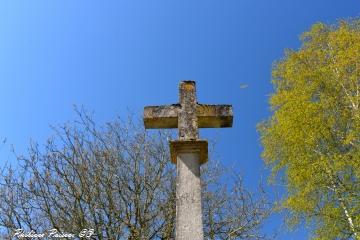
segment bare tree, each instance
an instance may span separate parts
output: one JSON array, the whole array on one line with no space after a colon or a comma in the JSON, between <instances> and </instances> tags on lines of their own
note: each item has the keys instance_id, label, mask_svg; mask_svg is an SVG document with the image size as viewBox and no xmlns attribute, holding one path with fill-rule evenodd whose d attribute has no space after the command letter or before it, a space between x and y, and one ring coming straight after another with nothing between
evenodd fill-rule
<instances>
[{"instance_id":1,"label":"bare tree","mask_svg":"<svg viewBox=\"0 0 360 240\"><path fill-rule=\"evenodd\" d=\"M63 233L78 233L85 229L94 229L93 239L174 239L175 207L175 167L169 162L168 140L172 133L162 131L147 133L140 124L136 124L131 120L124 122L119 119L102 127L97 127L90 116L83 111L78 111L79 121L54 128L55 134L43 147L35 143L30 145L28 156L18 156L18 166L15 171L12 167L6 167L1 170L0 185L0 236L10 240L17 228L29 232L40 233L55 229ZM244 189L239 175L232 173L232 179L224 181L223 177L228 174L224 167L209 160L210 164L203 167L203 212L205 235L207 239L261 239L260 228L262 221L269 215L271 208L263 194L255 196Z\"/></svg>"}]
</instances>

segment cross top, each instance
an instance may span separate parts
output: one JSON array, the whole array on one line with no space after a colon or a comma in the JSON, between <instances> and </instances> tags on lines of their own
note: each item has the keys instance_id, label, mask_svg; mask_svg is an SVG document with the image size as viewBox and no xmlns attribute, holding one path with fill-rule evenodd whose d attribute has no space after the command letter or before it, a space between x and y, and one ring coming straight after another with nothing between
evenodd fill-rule
<instances>
[{"instance_id":1,"label":"cross top","mask_svg":"<svg viewBox=\"0 0 360 240\"><path fill-rule=\"evenodd\" d=\"M198 132L198 128L216 128L231 127L233 119L232 106L230 105L218 105L198 104L196 94L196 83L193 81L182 81L179 85L179 104L156 106L148 106L144 108L144 122L145 128L178 128L179 136L179 140L197 140L199 136Z\"/></svg>"}]
</instances>

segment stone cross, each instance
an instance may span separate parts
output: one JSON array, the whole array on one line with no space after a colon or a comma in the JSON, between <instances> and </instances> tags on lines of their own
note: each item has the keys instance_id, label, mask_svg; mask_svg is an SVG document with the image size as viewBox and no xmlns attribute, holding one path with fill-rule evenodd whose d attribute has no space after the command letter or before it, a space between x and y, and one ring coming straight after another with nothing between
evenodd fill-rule
<instances>
[{"instance_id":1,"label":"stone cross","mask_svg":"<svg viewBox=\"0 0 360 240\"><path fill-rule=\"evenodd\" d=\"M194 81L181 81L179 87L179 104L166 105L160 106L148 106L144 108L144 120L145 128L178 128L179 140L170 142L171 161L177 165L176 190L176 240L203 240L203 230L202 217L201 196L200 165L206 162L208 157L208 144L206 140L199 140L198 128L210 128L231 127L233 118L232 105L214 105L198 104L196 96L196 86Z\"/></svg>"}]
</instances>

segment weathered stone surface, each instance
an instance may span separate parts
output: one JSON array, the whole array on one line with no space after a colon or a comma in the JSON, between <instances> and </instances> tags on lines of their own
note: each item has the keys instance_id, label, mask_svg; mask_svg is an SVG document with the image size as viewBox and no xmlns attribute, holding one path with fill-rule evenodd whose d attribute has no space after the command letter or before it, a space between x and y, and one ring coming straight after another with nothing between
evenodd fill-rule
<instances>
[{"instance_id":1,"label":"weathered stone surface","mask_svg":"<svg viewBox=\"0 0 360 240\"><path fill-rule=\"evenodd\" d=\"M177 128L178 126L178 116L180 108L180 104L172 104L174 105L152 106L148 106L144 108L144 115L143 117L145 128L149 129L152 128Z\"/></svg>"},{"instance_id":2,"label":"weathered stone surface","mask_svg":"<svg viewBox=\"0 0 360 240\"><path fill-rule=\"evenodd\" d=\"M198 133L197 110L196 86L194 81L182 81L179 86L180 98L180 102L181 108L179 112L178 121L179 140L193 140L198 139Z\"/></svg>"},{"instance_id":3,"label":"weathered stone surface","mask_svg":"<svg viewBox=\"0 0 360 240\"><path fill-rule=\"evenodd\" d=\"M176 104L159 106L148 106L144 108L144 124L146 129L155 128L179 128L179 140L194 140L198 138L198 128L217 128L232 127L233 117L232 105L221 105L199 104L197 103L195 82L191 81L183 81L179 86L180 104Z\"/></svg>"},{"instance_id":4,"label":"weathered stone surface","mask_svg":"<svg viewBox=\"0 0 360 240\"><path fill-rule=\"evenodd\" d=\"M233 117L232 105L214 105L202 104L198 104L197 107L198 127L201 128L217 128L232 127Z\"/></svg>"}]
</instances>

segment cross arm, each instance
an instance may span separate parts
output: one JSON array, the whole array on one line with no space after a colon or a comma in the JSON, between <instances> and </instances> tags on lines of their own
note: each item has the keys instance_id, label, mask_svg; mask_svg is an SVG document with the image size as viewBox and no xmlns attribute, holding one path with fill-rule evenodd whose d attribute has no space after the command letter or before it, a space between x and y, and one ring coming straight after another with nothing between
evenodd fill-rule
<instances>
[{"instance_id":1,"label":"cross arm","mask_svg":"<svg viewBox=\"0 0 360 240\"><path fill-rule=\"evenodd\" d=\"M155 128L177 128L178 126L178 115L180 108L180 104L171 104L173 105L153 106L146 106L144 109L144 124L146 129Z\"/></svg>"},{"instance_id":2,"label":"cross arm","mask_svg":"<svg viewBox=\"0 0 360 240\"><path fill-rule=\"evenodd\" d=\"M232 105L214 105L202 104L198 104L197 107L198 126L201 128L215 128L232 127L233 118L233 114Z\"/></svg>"}]
</instances>

